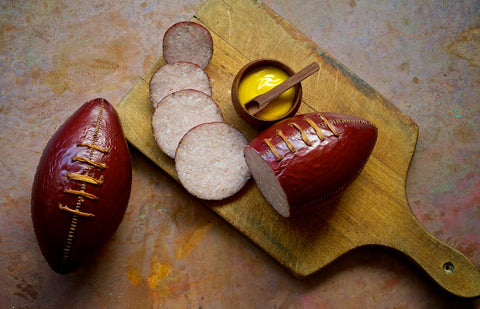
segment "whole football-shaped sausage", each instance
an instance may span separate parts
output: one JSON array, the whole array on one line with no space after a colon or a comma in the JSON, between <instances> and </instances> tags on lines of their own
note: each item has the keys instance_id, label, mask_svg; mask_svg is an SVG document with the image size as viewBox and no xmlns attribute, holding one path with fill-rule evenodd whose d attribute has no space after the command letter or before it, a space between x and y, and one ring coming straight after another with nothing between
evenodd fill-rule
<instances>
[{"instance_id":1,"label":"whole football-shaped sausage","mask_svg":"<svg viewBox=\"0 0 480 309\"><path fill-rule=\"evenodd\" d=\"M112 105L104 99L96 99L84 104L59 128L46 145L38 165L33 184L31 199L31 211L34 230L42 253L52 270L63 274L73 272L111 238L123 218L130 197L132 173L130 153L116 112Z\"/></svg>"},{"instance_id":2,"label":"whole football-shaped sausage","mask_svg":"<svg viewBox=\"0 0 480 309\"><path fill-rule=\"evenodd\" d=\"M286 119L264 130L244 148L244 154L251 173L259 189L268 202L279 214L286 217L330 199L337 195L344 189L358 176L368 159L374 147L377 137L377 128L366 120L352 116L330 113L311 113L296 116Z\"/></svg>"}]
</instances>

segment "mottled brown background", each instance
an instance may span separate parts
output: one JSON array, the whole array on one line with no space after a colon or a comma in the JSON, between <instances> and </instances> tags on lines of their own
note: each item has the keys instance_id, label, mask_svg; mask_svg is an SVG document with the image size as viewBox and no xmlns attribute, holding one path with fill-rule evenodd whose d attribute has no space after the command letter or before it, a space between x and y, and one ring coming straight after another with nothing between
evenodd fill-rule
<instances>
[{"instance_id":1,"label":"mottled brown background","mask_svg":"<svg viewBox=\"0 0 480 309\"><path fill-rule=\"evenodd\" d=\"M92 266L70 275L60 276L50 270L39 251L30 221L30 192L36 165L46 142L66 118L83 103L96 97L103 97L116 105L161 52L161 39L166 29L175 22L191 18L205 1L94 1L21 1L0 0L0 140L1 144L0 187L0 308L175 308L179 307L200 308L448 308L454 305L480 308L480 302L457 299L443 293L415 267L401 257L385 251L364 249L342 258L312 278L304 280L295 279L276 262L221 219L188 195L183 189L133 149L133 190L129 207L120 228ZM464 253L479 268L480 260L480 2L475 0L455 1L362 1L266 0L266 4L362 78L413 119L420 128L419 140L407 181L407 191L412 210L429 232Z\"/></svg>"}]
</instances>

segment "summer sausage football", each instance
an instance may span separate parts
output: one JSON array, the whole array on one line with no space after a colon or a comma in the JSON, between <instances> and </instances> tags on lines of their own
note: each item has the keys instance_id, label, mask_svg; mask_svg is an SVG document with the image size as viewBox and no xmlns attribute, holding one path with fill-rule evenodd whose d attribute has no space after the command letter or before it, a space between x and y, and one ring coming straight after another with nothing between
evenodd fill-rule
<instances>
[{"instance_id":1,"label":"summer sausage football","mask_svg":"<svg viewBox=\"0 0 480 309\"><path fill-rule=\"evenodd\" d=\"M131 188L132 172L130 155L116 111L110 103L100 98L86 103L77 110L57 131L48 142L40 159L34 179L31 198L31 212L34 230L42 253L52 270L63 274L73 272L111 238L121 222L128 204Z\"/></svg>"},{"instance_id":2,"label":"summer sausage football","mask_svg":"<svg viewBox=\"0 0 480 309\"><path fill-rule=\"evenodd\" d=\"M377 137L377 128L368 121L357 117L331 113L311 113L296 116L286 119L264 130L244 148L244 155L250 171L259 189L272 207L281 215L286 217L336 196L344 189L358 176L368 159L374 147Z\"/></svg>"}]
</instances>

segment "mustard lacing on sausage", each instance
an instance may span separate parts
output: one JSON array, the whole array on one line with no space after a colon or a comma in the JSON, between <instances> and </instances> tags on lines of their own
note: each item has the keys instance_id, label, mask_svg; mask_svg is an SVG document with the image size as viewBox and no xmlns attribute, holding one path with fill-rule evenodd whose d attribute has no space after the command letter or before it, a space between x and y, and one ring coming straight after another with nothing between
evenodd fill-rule
<instances>
[{"instance_id":1,"label":"mustard lacing on sausage","mask_svg":"<svg viewBox=\"0 0 480 309\"><path fill-rule=\"evenodd\" d=\"M103 153L108 154L110 150L109 148L105 148L98 146L94 144L86 143L78 143L77 146L86 147L94 149Z\"/></svg>"},{"instance_id":2,"label":"mustard lacing on sausage","mask_svg":"<svg viewBox=\"0 0 480 309\"><path fill-rule=\"evenodd\" d=\"M333 127L327 119L327 118L320 114L319 115L319 116L325 123L333 134L337 137L340 135L335 131Z\"/></svg>"},{"instance_id":3,"label":"mustard lacing on sausage","mask_svg":"<svg viewBox=\"0 0 480 309\"><path fill-rule=\"evenodd\" d=\"M78 222L78 217L95 217L95 214L81 211L80 209L83 203L85 198L93 200L99 200L99 197L86 191L87 184L101 186L104 182L103 176L97 179L89 175L89 171L93 168L97 168L101 170L106 169L107 165L101 162L92 161L94 151L98 151L108 155L110 149L101 147L96 145L100 126L100 122L102 118L104 110L104 100L102 99L101 105L97 119L94 133L92 143L77 143L77 146L89 148L90 152L88 158L77 156L72 157L71 161L74 162L76 161L87 164L85 174L65 173L68 180L81 182L81 186L80 190L68 189L64 189L64 193L76 195L78 198L74 208L60 203L58 206L60 210L73 214L71 221L69 230L63 251L62 262L65 263L69 260L74 237Z\"/></svg>"},{"instance_id":4,"label":"mustard lacing on sausage","mask_svg":"<svg viewBox=\"0 0 480 309\"><path fill-rule=\"evenodd\" d=\"M318 137L320 141L324 141L325 138L318 124L313 120L307 117L302 119L309 124L313 129ZM291 126L295 128L299 132L304 143L309 147L313 145L305 132L305 129L302 129L301 126L294 122L289 124ZM294 153L297 151L287 136L285 136L281 130L277 130L276 135L280 137L287 146L292 153ZM264 142L275 157L278 162L284 158L278 154L278 152L273 144L270 139L264 139ZM339 137L340 135L334 128L333 124L324 116L318 113L318 115L323 121L323 122L333 134L334 136ZM335 120L331 121L335 124L343 122L344 121L340 121Z\"/></svg>"},{"instance_id":5,"label":"mustard lacing on sausage","mask_svg":"<svg viewBox=\"0 0 480 309\"><path fill-rule=\"evenodd\" d=\"M70 160L73 162L77 161L91 165L100 169L104 169L107 167L105 163L93 161L89 159L83 157L75 156Z\"/></svg>"},{"instance_id":6,"label":"mustard lacing on sausage","mask_svg":"<svg viewBox=\"0 0 480 309\"><path fill-rule=\"evenodd\" d=\"M97 200L99 199L98 196L95 195L84 191L85 190L77 190L69 189L65 189L64 192L65 193L71 194L84 197L91 200Z\"/></svg>"},{"instance_id":7,"label":"mustard lacing on sausage","mask_svg":"<svg viewBox=\"0 0 480 309\"><path fill-rule=\"evenodd\" d=\"M98 200L99 198L91 193L85 192L86 184L91 184L99 186L103 184L104 180L103 175L97 179L88 175L88 173L91 167L92 166L102 170L107 168L107 165L105 163L97 162L83 157L75 156L71 158L72 162L78 161L89 165L87 169L86 174L68 173L67 171L66 175L67 179L81 182L82 184L81 190L66 189L62 192L79 196L79 203L77 202L75 210L71 208L66 205L59 204L59 209L78 215L88 217L93 217L96 215L80 211L79 209L83 201L82 197L93 200ZM89 147L92 151L90 153L90 159L92 156L93 149L108 154L109 149L96 146L94 144L80 143L76 145Z\"/></svg>"},{"instance_id":8,"label":"mustard lacing on sausage","mask_svg":"<svg viewBox=\"0 0 480 309\"><path fill-rule=\"evenodd\" d=\"M87 217L94 217L95 215L91 213L82 212L76 209L72 209L67 206L60 204L59 205L59 209L64 210L71 213L82 216Z\"/></svg>"},{"instance_id":9,"label":"mustard lacing on sausage","mask_svg":"<svg viewBox=\"0 0 480 309\"><path fill-rule=\"evenodd\" d=\"M95 185L102 185L104 180L103 177L103 175L101 175L99 179L86 175L82 174L70 173L67 172L66 175L67 179L77 181L84 182Z\"/></svg>"},{"instance_id":10,"label":"mustard lacing on sausage","mask_svg":"<svg viewBox=\"0 0 480 309\"><path fill-rule=\"evenodd\" d=\"M305 133L303 129L296 123L291 123L290 125L297 129L300 132L302 140L305 141L303 142L309 146L312 146L312 144L308 137Z\"/></svg>"},{"instance_id":11,"label":"mustard lacing on sausage","mask_svg":"<svg viewBox=\"0 0 480 309\"><path fill-rule=\"evenodd\" d=\"M82 182L81 190L64 189L64 192L70 194L77 195L78 197L77 203L75 209L71 208L67 205L59 204L59 209L78 215L88 217L93 217L94 214L83 212L79 210L83 202L83 198L94 200L98 200L99 198L93 194L86 192L86 184L91 184L99 186L103 184L104 180L102 175L97 179L88 175L88 173L92 167L94 167L102 170L108 168L105 163L93 161L92 159L94 151L98 151L108 155L110 149L96 145L98 132L103 111L104 103L102 99L102 104L98 115L92 143L80 142L82 143L77 143L77 146L90 148L89 158L78 156L73 156L71 160L73 162L77 161L88 165L87 169L85 174L70 173L66 173L67 179Z\"/></svg>"},{"instance_id":12,"label":"mustard lacing on sausage","mask_svg":"<svg viewBox=\"0 0 480 309\"><path fill-rule=\"evenodd\" d=\"M290 141L283 133L281 130L279 130L275 133L279 136L280 136L287 146L291 152L295 153L296 151L295 147L293 145Z\"/></svg>"},{"instance_id":13,"label":"mustard lacing on sausage","mask_svg":"<svg viewBox=\"0 0 480 309\"><path fill-rule=\"evenodd\" d=\"M279 161L283 158L277 153L275 146L271 143L271 139L267 139L269 138L265 139L264 138L264 143L268 146L270 150L273 154L278 162Z\"/></svg>"},{"instance_id":14,"label":"mustard lacing on sausage","mask_svg":"<svg viewBox=\"0 0 480 309\"><path fill-rule=\"evenodd\" d=\"M321 130L314 121L307 117L305 117L304 120L305 121L310 124L310 125L315 131L321 142L322 141L325 139L325 138Z\"/></svg>"}]
</instances>

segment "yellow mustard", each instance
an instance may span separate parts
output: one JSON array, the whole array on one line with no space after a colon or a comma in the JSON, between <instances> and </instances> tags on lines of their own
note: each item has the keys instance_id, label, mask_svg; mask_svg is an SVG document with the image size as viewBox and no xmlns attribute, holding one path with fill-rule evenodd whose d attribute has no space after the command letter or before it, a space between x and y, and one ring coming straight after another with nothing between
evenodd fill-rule
<instances>
[{"instance_id":1,"label":"yellow mustard","mask_svg":"<svg viewBox=\"0 0 480 309\"><path fill-rule=\"evenodd\" d=\"M275 66L266 66L262 67L256 68L243 77L239 84L238 93L240 103L244 106L246 102L257 96L262 94L273 88L284 81L289 78L288 74L281 69ZM283 93L269 104L266 108L257 114L256 117L265 120L275 120L280 118L286 114L292 107L295 95L295 89L292 87Z\"/></svg>"}]
</instances>

